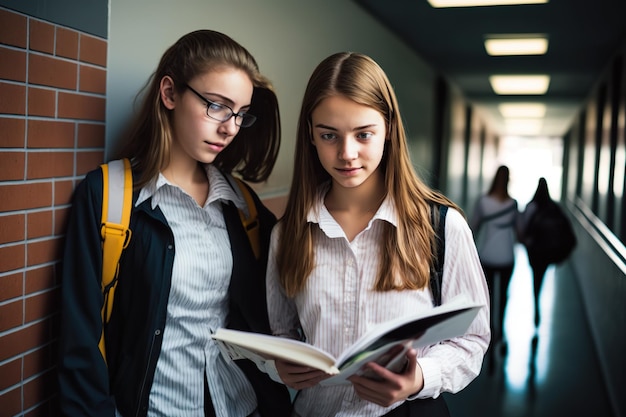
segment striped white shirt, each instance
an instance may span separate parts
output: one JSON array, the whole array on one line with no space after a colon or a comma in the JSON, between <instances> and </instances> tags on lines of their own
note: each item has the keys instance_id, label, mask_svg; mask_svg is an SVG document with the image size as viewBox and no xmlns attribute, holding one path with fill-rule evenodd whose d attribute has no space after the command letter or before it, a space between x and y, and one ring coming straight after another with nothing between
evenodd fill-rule
<instances>
[{"instance_id":1,"label":"striped white shirt","mask_svg":"<svg viewBox=\"0 0 626 417\"><path fill-rule=\"evenodd\" d=\"M322 192L317 203L309 214L308 221L318 225L314 232L315 264L304 290L293 299L286 298L279 284L274 254L280 232L279 226L273 229L267 279L267 289L270 323L274 334L297 338L297 330L300 323L308 342L338 357L342 352L376 324L432 307L432 298L429 290L415 290L380 292L373 291L379 263L379 253L383 248L382 241L383 221L397 226L397 216L390 197L385 200L366 228L350 242L341 228L324 205ZM457 392L465 387L478 375L490 338L488 307L484 307L463 337L419 350L417 359L424 373L424 388L414 398L438 397L442 392ZM449 209L446 219L446 241L442 293L442 303L462 293L471 300L488 306L488 291L470 229L459 212ZM359 399L351 385L325 387L318 385L300 392L295 405L296 412L302 417L325 416L381 416L403 403L398 403L386 408Z\"/></svg>"},{"instance_id":2,"label":"striped white shirt","mask_svg":"<svg viewBox=\"0 0 626 417\"><path fill-rule=\"evenodd\" d=\"M470 225L477 237L476 242L480 258L484 265L492 267L508 266L514 264L514 247L517 238L516 233L519 222L518 202L510 198L503 201L488 195L483 195L477 200Z\"/></svg>"},{"instance_id":3,"label":"striped white shirt","mask_svg":"<svg viewBox=\"0 0 626 417\"><path fill-rule=\"evenodd\" d=\"M176 253L174 261L163 341L150 394L148 417L167 416L204 417L204 374L206 373L212 401L218 417L242 417L250 415L256 407L256 398L251 385L234 361L224 359L210 335L216 329L224 326L228 311L228 291L233 263L229 238L221 206L221 201L233 201L238 208L245 208L245 202L231 187L219 171L211 165L206 166L210 187L209 196L201 208L192 197L161 175L141 190L137 204L151 197L153 209L157 206L161 209L173 233Z\"/></svg>"}]
</instances>

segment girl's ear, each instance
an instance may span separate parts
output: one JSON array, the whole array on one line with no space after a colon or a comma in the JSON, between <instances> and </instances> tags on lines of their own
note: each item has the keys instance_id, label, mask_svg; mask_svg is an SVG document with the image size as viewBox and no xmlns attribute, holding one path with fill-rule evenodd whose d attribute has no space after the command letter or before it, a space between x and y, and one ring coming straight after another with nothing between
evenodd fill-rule
<instances>
[{"instance_id":1,"label":"girl's ear","mask_svg":"<svg viewBox=\"0 0 626 417\"><path fill-rule=\"evenodd\" d=\"M160 82L160 97L163 104L167 109L172 110L175 108L175 88L173 80L170 76L164 76Z\"/></svg>"}]
</instances>

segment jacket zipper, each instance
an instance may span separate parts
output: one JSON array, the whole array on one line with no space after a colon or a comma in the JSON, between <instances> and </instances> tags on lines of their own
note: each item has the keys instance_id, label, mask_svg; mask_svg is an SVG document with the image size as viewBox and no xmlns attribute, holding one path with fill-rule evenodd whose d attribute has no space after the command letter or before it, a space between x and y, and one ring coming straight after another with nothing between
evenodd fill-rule
<instances>
[{"instance_id":1,"label":"jacket zipper","mask_svg":"<svg viewBox=\"0 0 626 417\"><path fill-rule=\"evenodd\" d=\"M147 366L142 380L141 387L139 394L137 408L135 415L135 417L139 417L142 408L144 392L146 384L149 369L151 369L152 356L154 351L155 339L160 336L162 330L158 329L154 332L150 348L148 358L148 366Z\"/></svg>"}]
</instances>

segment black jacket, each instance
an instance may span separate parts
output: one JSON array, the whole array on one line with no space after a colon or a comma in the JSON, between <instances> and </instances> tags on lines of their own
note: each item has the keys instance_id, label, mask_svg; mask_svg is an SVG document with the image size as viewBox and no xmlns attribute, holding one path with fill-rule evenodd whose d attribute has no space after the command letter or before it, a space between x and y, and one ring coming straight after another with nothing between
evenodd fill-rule
<instances>
[{"instance_id":1,"label":"black jacket","mask_svg":"<svg viewBox=\"0 0 626 417\"><path fill-rule=\"evenodd\" d=\"M68 223L62 273L62 306L59 375L61 410L67 416L115 416L115 407L126 417L146 415L149 394L162 341L175 249L173 234L158 206L152 211L150 198L132 210L130 226L132 237L120 260L120 271L111 320L105 330L108 368L101 356L98 345L102 327L101 308L103 299L101 290L102 252L100 234L102 195L102 171L98 169L89 173L76 189ZM277 219L252 192L259 215L262 254L260 261L256 260L235 206L224 203L224 214L233 254L233 268L230 286L230 309L227 327L269 333L265 292L265 273L270 232ZM274 382L251 362L237 361L248 377L255 390L261 415L274 417L289 416L291 411L289 393L283 385Z\"/></svg>"}]
</instances>

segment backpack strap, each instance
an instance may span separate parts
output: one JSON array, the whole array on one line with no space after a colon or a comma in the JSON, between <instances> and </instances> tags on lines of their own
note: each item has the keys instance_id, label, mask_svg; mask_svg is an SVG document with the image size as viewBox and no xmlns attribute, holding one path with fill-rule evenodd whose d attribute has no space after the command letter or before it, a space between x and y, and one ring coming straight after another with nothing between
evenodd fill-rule
<instances>
[{"instance_id":1,"label":"backpack strap","mask_svg":"<svg viewBox=\"0 0 626 417\"><path fill-rule=\"evenodd\" d=\"M436 246L435 251L436 255L433 260L433 264L431 268L430 281L430 287L433 298L433 303L435 307L441 305L441 296L443 269L445 254L445 219L448 207L444 205L439 205L437 210L437 205L433 204L430 211L431 223L436 235ZM436 211L438 211L438 216L436 215Z\"/></svg>"},{"instance_id":2,"label":"backpack strap","mask_svg":"<svg viewBox=\"0 0 626 417\"><path fill-rule=\"evenodd\" d=\"M103 324L103 329L110 319L119 270L119 260L122 252L127 246L130 240L131 234L129 227L132 204L133 183L131 165L128 159L116 160L100 165L103 173L103 195L101 228L102 248L103 252L101 286L104 300L101 312ZM103 357L105 359L104 330L100 338L99 347Z\"/></svg>"},{"instance_id":3,"label":"backpack strap","mask_svg":"<svg viewBox=\"0 0 626 417\"><path fill-rule=\"evenodd\" d=\"M240 209L238 209L240 219L246 232L256 259L258 260L260 256L260 224L257 209L250 190L243 180L228 174L223 174L235 192L243 198L247 206L247 213Z\"/></svg>"}]
</instances>

